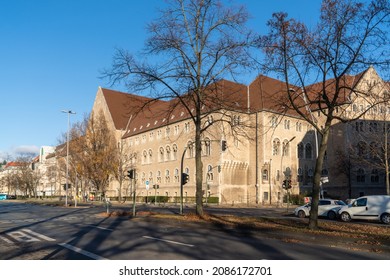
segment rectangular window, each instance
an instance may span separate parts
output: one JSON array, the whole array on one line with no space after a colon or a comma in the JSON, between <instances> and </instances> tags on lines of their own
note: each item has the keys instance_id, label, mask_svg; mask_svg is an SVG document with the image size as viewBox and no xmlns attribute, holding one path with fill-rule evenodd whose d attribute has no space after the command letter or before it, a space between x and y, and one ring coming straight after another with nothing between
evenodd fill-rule
<instances>
[{"instance_id":1,"label":"rectangular window","mask_svg":"<svg viewBox=\"0 0 390 280\"><path fill-rule=\"evenodd\" d=\"M263 192L263 202L265 202L269 200L268 192Z\"/></svg>"}]
</instances>

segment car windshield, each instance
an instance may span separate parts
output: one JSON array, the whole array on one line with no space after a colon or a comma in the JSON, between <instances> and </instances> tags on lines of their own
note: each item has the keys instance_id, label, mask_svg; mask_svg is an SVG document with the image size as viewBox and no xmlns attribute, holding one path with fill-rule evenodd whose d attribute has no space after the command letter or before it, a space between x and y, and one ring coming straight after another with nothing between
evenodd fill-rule
<instances>
[{"instance_id":1,"label":"car windshield","mask_svg":"<svg viewBox=\"0 0 390 280\"><path fill-rule=\"evenodd\" d=\"M339 200L335 202L335 204L344 206L345 204L346 206L346 203L340 200Z\"/></svg>"}]
</instances>

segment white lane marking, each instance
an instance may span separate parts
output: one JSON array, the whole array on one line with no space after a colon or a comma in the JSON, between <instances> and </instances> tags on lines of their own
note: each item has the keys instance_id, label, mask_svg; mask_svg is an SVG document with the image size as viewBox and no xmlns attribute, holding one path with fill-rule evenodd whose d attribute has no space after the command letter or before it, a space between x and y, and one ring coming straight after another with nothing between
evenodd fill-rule
<instances>
[{"instance_id":1,"label":"white lane marking","mask_svg":"<svg viewBox=\"0 0 390 280\"><path fill-rule=\"evenodd\" d=\"M20 242L31 242L40 241L40 240L21 231L15 231L7 233L7 235L16 240Z\"/></svg>"},{"instance_id":2,"label":"white lane marking","mask_svg":"<svg viewBox=\"0 0 390 280\"><path fill-rule=\"evenodd\" d=\"M0 240L1 239L7 243L9 244L13 244L15 243L10 240L4 237L0 236Z\"/></svg>"},{"instance_id":3,"label":"white lane marking","mask_svg":"<svg viewBox=\"0 0 390 280\"><path fill-rule=\"evenodd\" d=\"M56 240L41 234L35 232L28 229L22 229L22 231L26 232L33 236L43 239L47 241L56 241Z\"/></svg>"},{"instance_id":4,"label":"white lane marking","mask_svg":"<svg viewBox=\"0 0 390 280\"><path fill-rule=\"evenodd\" d=\"M42 241L42 239L48 241L55 241L55 239L53 239L44 235L40 234L28 229L22 229L19 231L15 231L7 233L6 233L10 238L15 240L19 242L33 242ZM0 236L1 239L8 243L15 243L12 241L7 238L3 237Z\"/></svg>"},{"instance_id":5,"label":"white lane marking","mask_svg":"<svg viewBox=\"0 0 390 280\"><path fill-rule=\"evenodd\" d=\"M98 226L90 225L87 226L91 227L103 230L112 231L114 230L112 229L106 228Z\"/></svg>"},{"instance_id":6,"label":"white lane marking","mask_svg":"<svg viewBox=\"0 0 390 280\"><path fill-rule=\"evenodd\" d=\"M194 245L190 244L183 243L169 240L157 238L149 236L142 236L143 238L155 240L164 242L169 243L185 246L192 247L194 247Z\"/></svg>"},{"instance_id":7,"label":"white lane marking","mask_svg":"<svg viewBox=\"0 0 390 280\"><path fill-rule=\"evenodd\" d=\"M89 252L77 247L64 243L61 243L57 245L59 245L63 247L68 249L86 256L96 260L109 260L105 258L97 255L93 253Z\"/></svg>"}]
</instances>

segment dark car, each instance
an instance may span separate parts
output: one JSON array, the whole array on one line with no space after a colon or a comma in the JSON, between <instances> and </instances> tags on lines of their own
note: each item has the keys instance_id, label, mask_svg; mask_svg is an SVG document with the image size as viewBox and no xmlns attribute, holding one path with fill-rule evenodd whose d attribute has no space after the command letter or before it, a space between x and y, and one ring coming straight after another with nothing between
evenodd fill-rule
<instances>
[{"instance_id":1,"label":"dark car","mask_svg":"<svg viewBox=\"0 0 390 280\"><path fill-rule=\"evenodd\" d=\"M8 195L7 194L6 199L16 199L16 195Z\"/></svg>"}]
</instances>

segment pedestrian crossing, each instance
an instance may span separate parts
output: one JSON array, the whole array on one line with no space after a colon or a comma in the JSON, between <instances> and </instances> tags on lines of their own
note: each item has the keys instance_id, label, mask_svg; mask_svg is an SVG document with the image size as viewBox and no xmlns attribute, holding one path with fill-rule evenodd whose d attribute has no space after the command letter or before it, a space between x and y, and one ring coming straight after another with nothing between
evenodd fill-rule
<instances>
[{"instance_id":1,"label":"pedestrian crossing","mask_svg":"<svg viewBox=\"0 0 390 280\"><path fill-rule=\"evenodd\" d=\"M0 243L4 242L8 244L24 243L35 242L40 242L47 241L52 242L57 241L54 239L49 237L31 230L29 229L19 229L21 230L17 230L0 234Z\"/></svg>"}]
</instances>

